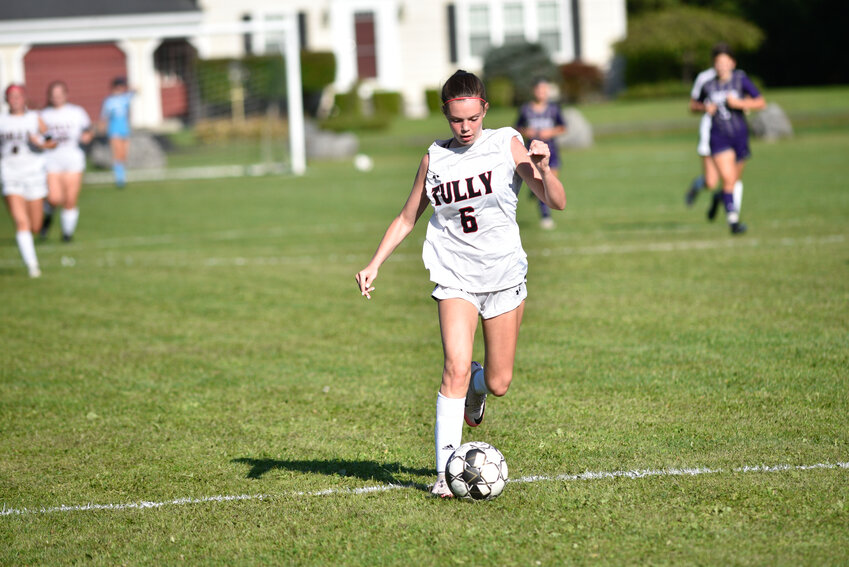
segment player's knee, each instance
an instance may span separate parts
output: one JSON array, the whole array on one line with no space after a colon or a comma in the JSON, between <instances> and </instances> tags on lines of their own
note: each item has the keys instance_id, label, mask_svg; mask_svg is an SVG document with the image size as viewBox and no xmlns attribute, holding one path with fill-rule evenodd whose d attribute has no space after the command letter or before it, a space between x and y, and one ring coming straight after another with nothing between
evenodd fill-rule
<instances>
[{"instance_id":1,"label":"player's knee","mask_svg":"<svg viewBox=\"0 0 849 567\"><path fill-rule=\"evenodd\" d=\"M443 371L443 386L450 391L456 391L465 394L465 390L468 385L468 381L470 377L470 365L468 365L446 361Z\"/></svg>"},{"instance_id":2,"label":"player's knee","mask_svg":"<svg viewBox=\"0 0 849 567\"><path fill-rule=\"evenodd\" d=\"M487 388L491 394L497 397L504 396L507 392L512 381L512 372L508 373L502 373L495 376L487 376Z\"/></svg>"}]
</instances>

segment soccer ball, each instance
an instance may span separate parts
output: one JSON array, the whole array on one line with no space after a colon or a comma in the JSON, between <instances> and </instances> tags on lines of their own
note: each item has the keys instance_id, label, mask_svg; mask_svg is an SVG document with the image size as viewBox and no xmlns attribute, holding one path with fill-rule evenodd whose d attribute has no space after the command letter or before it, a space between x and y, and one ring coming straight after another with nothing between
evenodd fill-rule
<instances>
[{"instance_id":1,"label":"soccer ball","mask_svg":"<svg viewBox=\"0 0 849 567\"><path fill-rule=\"evenodd\" d=\"M450 456L446 466L446 480L451 491L456 497L478 500L488 500L493 499L500 495L504 488L508 477L508 470L505 458L498 449L484 442L470 442L462 445Z\"/></svg>"}]
</instances>

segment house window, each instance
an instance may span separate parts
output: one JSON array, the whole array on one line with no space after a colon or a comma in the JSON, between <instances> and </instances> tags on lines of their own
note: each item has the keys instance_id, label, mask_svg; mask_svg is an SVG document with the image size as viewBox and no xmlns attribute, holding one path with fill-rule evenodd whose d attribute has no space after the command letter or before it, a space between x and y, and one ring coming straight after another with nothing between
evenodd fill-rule
<instances>
[{"instance_id":1,"label":"house window","mask_svg":"<svg viewBox=\"0 0 849 567\"><path fill-rule=\"evenodd\" d=\"M483 57L489 49L491 44L490 33L489 8L488 4L473 4L469 6L469 25L470 29L469 38L471 55L475 57Z\"/></svg>"},{"instance_id":2,"label":"house window","mask_svg":"<svg viewBox=\"0 0 849 567\"><path fill-rule=\"evenodd\" d=\"M547 50L551 54L560 52L562 48L561 41L559 2L548 0L538 2L538 40Z\"/></svg>"},{"instance_id":3,"label":"house window","mask_svg":"<svg viewBox=\"0 0 849 567\"><path fill-rule=\"evenodd\" d=\"M519 43L525 40L524 17L522 2L510 2L504 4L504 44Z\"/></svg>"},{"instance_id":4,"label":"house window","mask_svg":"<svg viewBox=\"0 0 849 567\"><path fill-rule=\"evenodd\" d=\"M285 32L279 30L269 30L264 33L264 53L269 54L276 54L283 53L285 49ZM278 25L285 20L286 16L282 14L264 14L263 21L267 24L272 25Z\"/></svg>"},{"instance_id":5,"label":"house window","mask_svg":"<svg viewBox=\"0 0 849 567\"><path fill-rule=\"evenodd\" d=\"M464 23L459 41L467 47L464 55L473 59L482 59L492 47L525 41L542 44L553 57L563 56L564 38L569 33L563 26L563 0L492 0L485 2L478 0L457 1L457 8L466 18L457 18Z\"/></svg>"},{"instance_id":6,"label":"house window","mask_svg":"<svg viewBox=\"0 0 849 567\"><path fill-rule=\"evenodd\" d=\"M377 78L377 52L375 26L375 17L373 12L357 12L354 17L355 25L355 37L358 75L359 79L373 78Z\"/></svg>"}]
</instances>

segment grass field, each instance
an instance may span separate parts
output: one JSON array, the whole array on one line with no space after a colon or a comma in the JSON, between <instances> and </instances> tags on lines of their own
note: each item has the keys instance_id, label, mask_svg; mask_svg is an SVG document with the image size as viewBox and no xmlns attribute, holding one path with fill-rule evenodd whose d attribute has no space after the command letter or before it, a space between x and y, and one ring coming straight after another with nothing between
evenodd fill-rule
<instances>
[{"instance_id":1,"label":"grass field","mask_svg":"<svg viewBox=\"0 0 849 567\"><path fill-rule=\"evenodd\" d=\"M359 174L347 163L313 164L306 176L133 184L123 192L102 186L84 191L77 239L67 246L52 239L38 246L44 277L30 282L16 252L9 215L0 218L0 455L0 565L340 564L488 565L639 564L845 565L849 554L849 195L849 99L827 90L785 94L801 115L795 139L775 144L754 142L742 213L750 233L732 239L723 223L704 220L705 199L687 210L682 194L698 168L693 129L632 135L654 104L589 108L600 123L619 124L630 134L601 136L593 149L565 154L564 178L569 202L554 231L540 231L533 202L523 196L518 215L531 265L528 298L513 387L506 397L491 401L484 424L463 438L488 441L505 453L513 480L499 499L486 503L433 500L424 490L433 479L433 416L442 358L435 309L420 255L424 221L384 267L371 302L359 297L352 275L368 261L383 231L407 195L419 159L430 139L448 136L441 121L397 122L388 134L363 134L362 149L376 158L373 172ZM513 116L493 111L487 126L505 125Z\"/></svg>"}]
</instances>

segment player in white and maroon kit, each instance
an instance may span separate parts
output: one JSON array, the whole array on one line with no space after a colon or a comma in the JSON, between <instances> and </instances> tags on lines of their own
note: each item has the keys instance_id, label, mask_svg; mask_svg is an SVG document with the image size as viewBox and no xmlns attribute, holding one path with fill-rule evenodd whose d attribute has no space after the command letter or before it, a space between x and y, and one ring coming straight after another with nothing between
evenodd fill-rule
<instances>
[{"instance_id":1,"label":"player in white and maroon kit","mask_svg":"<svg viewBox=\"0 0 849 567\"><path fill-rule=\"evenodd\" d=\"M392 221L370 263L355 276L361 294L369 299L379 268L412 229L429 204L433 207L422 258L435 286L432 296L437 300L444 356L442 380L437 398L435 436L437 480L430 492L439 497L453 496L445 481L445 465L451 453L461 444L463 419L473 428L483 420L487 392L500 397L506 393L512 380L516 347L526 296L527 262L516 221L517 189L522 181L551 208L562 210L567 202L563 186L548 166L550 153L547 143L535 139L528 150L522 143L521 135L513 129L483 130L483 120L488 108L483 83L473 74L458 70L442 88L443 111L454 137L434 142L421 162L411 192L400 214ZM484 331L485 366L472 361L474 338L480 317Z\"/></svg>"},{"instance_id":2,"label":"player in white and maroon kit","mask_svg":"<svg viewBox=\"0 0 849 567\"><path fill-rule=\"evenodd\" d=\"M79 216L78 202L85 165L85 154L80 144L89 144L93 136L92 124L88 115L82 107L68 102L67 87L63 81L55 81L47 88L48 105L41 113L41 117L48 129L48 134L58 145L45 153L47 172L48 196L45 205L45 222L40 232L42 238L46 237L54 207L62 207L60 220L63 241L70 242L75 232Z\"/></svg>"},{"instance_id":3,"label":"player in white and maroon kit","mask_svg":"<svg viewBox=\"0 0 849 567\"><path fill-rule=\"evenodd\" d=\"M710 144L711 115L706 112L694 110L698 107L698 101L703 85L716 77L716 72L712 67L699 73L693 84L690 95L690 111L702 113L699 125L699 138L697 148L697 152L702 162L702 174L693 180L685 196L685 202L688 207L693 205L700 191L705 190L713 191L719 180L719 175L711 157Z\"/></svg>"},{"instance_id":4,"label":"player in white and maroon kit","mask_svg":"<svg viewBox=\"0 0 849 567\"><path fill-rule=\"evenodd\" d=\"M16 227L16 241L21 255L31 277L39 277L41 273L33 241L33 232L41 229L43 200L47 193L44 158L38 150L53 144L45 142L42 136L46 128L36 112L27 110L25 89L21 86L12 84L5 90L5 99L9 106L9 113L0 115L0 181L5 202Z\"/></svg>"}]
</instances>

